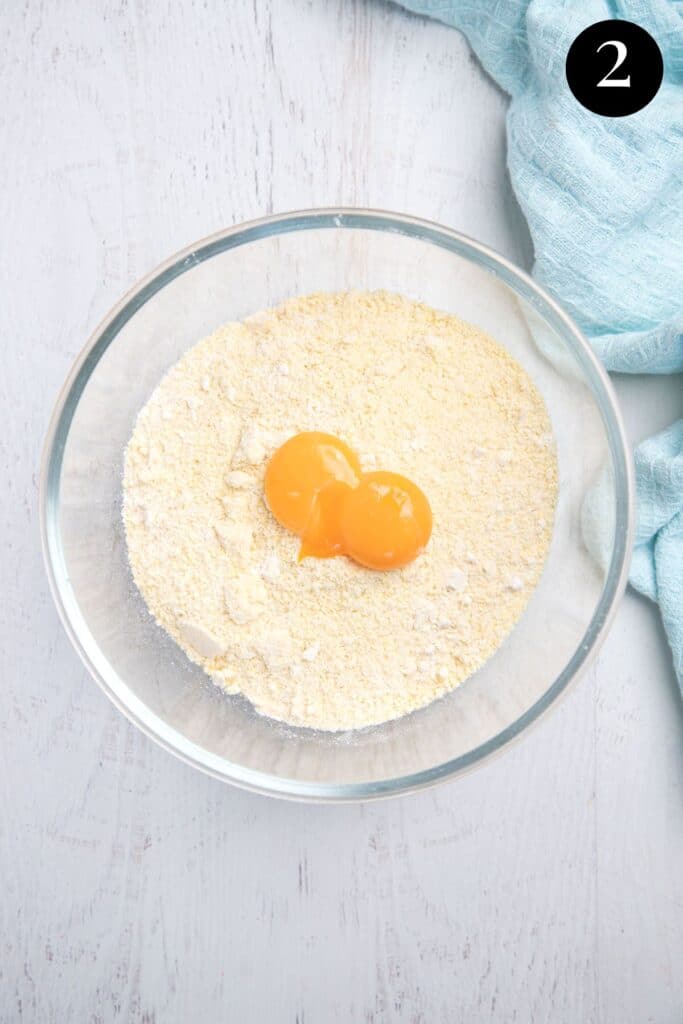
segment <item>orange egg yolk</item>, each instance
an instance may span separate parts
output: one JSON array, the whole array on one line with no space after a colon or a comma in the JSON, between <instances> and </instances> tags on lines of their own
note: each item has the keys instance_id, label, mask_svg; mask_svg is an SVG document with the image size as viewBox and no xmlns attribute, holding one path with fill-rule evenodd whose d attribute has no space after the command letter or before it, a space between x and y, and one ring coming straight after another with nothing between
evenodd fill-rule
<instances>
[{"instance_id":1,"label":"orange egg yolk","mask_svg":"<svg viewBox=\"0 0 683 1024\"><path fill-rule=\"evenodd\" d=\"M431 535L432 517L430 506L423 492L413 482L398 474L382 471L362 474L356 454L338 438L321 432L306 432L293 436L275 452L268 465L265 478L265 495L268 506L277 521L301 538L300 560L306 556L327 557L347 555L363 566L378 570L398 568L412 561L424 549Z\"/></svg>"}]
</instances>

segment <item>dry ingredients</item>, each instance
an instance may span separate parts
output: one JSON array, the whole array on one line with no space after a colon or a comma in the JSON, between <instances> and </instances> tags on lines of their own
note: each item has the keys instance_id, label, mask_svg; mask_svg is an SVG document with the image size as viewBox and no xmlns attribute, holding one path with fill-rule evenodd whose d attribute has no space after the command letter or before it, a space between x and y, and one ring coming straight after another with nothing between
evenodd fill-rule
<instances>
[{"instance_id":1,"label":"dry ingredients","mask_svg":"<svg viewBox=\"0 0 683 1024\"><path fill-rule=\"evenodd\" d=\"M196 345L167 373L139 415L125 458L123 511L130 564L137 585L157 622L229 693L243 693L260 713L289 723L327 730L355 729L393 719L425 705L465 680L493 654L521 615L540 576L549 547L557 489L556 458L548 415L538 391L518 363L485 333L451 315L384 291L308 295L223 327ZM389 465L416 482L428 497L434 516L433 534L425 551L405 569L374 573L344 558L296 560L299 540L277 523L263 501L263 480L268 457L288 437L306 430L325 431L344 439L360 456L363 469Z\"/></svg>"}]
</instances>

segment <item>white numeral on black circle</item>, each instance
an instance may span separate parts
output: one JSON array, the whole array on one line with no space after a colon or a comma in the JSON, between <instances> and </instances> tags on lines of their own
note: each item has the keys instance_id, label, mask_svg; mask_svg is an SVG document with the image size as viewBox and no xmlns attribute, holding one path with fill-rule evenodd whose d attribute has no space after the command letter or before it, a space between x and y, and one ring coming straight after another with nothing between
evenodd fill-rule
<instances>
[{"instance_id":1,"label":"white numeral on black circle","mask_svg":"<svg viewBox=\"0 0 683 1024\"><path fill-rule=\"evenodd\" d=\"M597 48L597 53L606 46L612 46L616 48L617 54L617 59L611 70L597 83L597 87L615 87L630 88L630 74L624 78L614 79L610 77L623 63L627 56L627 47L621 40L609 40L604 42Z\"/></svg>"}]
</instances>

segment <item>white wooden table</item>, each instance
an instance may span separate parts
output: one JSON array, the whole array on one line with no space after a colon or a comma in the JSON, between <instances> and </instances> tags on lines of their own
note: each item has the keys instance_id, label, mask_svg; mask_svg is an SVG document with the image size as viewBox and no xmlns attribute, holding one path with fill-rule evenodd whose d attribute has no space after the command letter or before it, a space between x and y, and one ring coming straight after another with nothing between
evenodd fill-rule
<instances>
[{"instance_id":1,"label":"white wooden table","mask_svg":"<svg viewBox=\"0 0 683 1024\"><path fill-rule=\"evenodd\" d=\"M108 703L70 649L48 595L38 544L36 470L49 410L71 361L100 317L127 287L170 252L222 226L273 211L337 203L386 207L439 219L528 264L531 246L504 171L504 98L482 72L459 34L374 0L89 1L6 0L0 12L0 268L2 559L0 750L0 1022L162 1024L177 1022L325 1022L671 1024L683 1020L683 713L657 613L644 600L629 594L598 661L562 705L520 744L468 778L406 799L362 806L302 806L251 796L194 773L136 732ZM630 432L636 440L681 414L681 379L618 381Z\"/></svg>"}]
</instances>

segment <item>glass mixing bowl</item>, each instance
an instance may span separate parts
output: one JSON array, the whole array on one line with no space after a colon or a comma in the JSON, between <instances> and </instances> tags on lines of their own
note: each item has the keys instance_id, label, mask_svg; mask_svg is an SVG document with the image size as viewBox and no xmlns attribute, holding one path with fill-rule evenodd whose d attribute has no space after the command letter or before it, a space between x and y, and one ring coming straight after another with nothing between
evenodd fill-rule
<instances>
[{"instance_id":1,"label":"glass mixing bowl","mask_svg":"<svg viewBox=\"0 0 683 1024\"><path fill-rule=\"evenodd\" d=\"M219 778L263 793L317 800L363 799L412 790L468 770L515 738L555 702L595 652L608 627L625 586L632 544L633 488L630 456L609 380L577 328L555 302L524 273L486 247L446 228L405 216L372 211L335 209L292 213L231 228L182 251L141 281L109 314L82 351L62 391L48 431L41 482L42 539L51 588L66 630L85 664L113 702L143 731L185 761ZM542 579L516 628L490 661L455 691L412 715L367 730L338 734L293 728L257 715L245 699L221 693L154 623L131 579L121 518L123 454L138 413L166 370L194 343L226 321L240 319L294 295L316 291L383 288L454 313L493 334L529 372L547 402L557 443L560 489L552 545ZM609 545L604 571L592 561L583 544L580 525L582 500L599 472L606 472L604 519Z\"/></svg>"}]
</instances>

